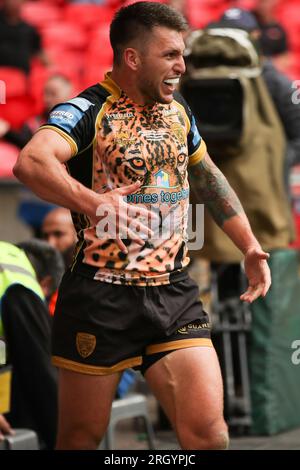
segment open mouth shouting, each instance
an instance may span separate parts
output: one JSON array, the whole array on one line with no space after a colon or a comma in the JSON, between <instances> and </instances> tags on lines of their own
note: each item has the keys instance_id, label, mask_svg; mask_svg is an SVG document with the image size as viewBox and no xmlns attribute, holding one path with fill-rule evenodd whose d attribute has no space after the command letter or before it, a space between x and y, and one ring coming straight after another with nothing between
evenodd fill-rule
<instances>
[{"instance_id":1,"label":"open mouth shouting","mask_svg":"<svg viewBox=\"0 0 300 470\"><path fill-rule=\"evenodd\" d=\"M165 80L163 82L169 93L173 93L175 91L176 87L179 83L179 81L180 77L178 75L177 77L173 77Z\"/></svg>"}]
</instances>

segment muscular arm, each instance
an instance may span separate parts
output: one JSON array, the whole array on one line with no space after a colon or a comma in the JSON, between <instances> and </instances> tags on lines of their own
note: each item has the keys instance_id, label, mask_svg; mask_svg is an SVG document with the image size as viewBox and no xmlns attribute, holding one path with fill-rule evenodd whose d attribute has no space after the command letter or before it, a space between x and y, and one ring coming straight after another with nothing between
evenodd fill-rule
<instances>
[{"instance_id":1,"label":"muscular arm","mask_svg":"<svg viewBox=\"0 0 300 470\"><path fill-rule=\"evenodd\" d=\"M266 261L270 255L262 250L257 240L252 232L249 222L237 196L222 173L214 164L207 153L203 160L197 164L190 167L190 180L192 188L196 195L199 202L204 203L217 223L243 253L245 270L249 285L246 291L240 297L242 301L252 302L260 296L265 296L271 284L271 280L270 271Z\"/></svg>"},{"instance_id":2,"label":"muscular arm","mask_svg":"<svg viewBox=\"0 0 300 470\"><path fill-rule=\"evenodd\" d=\"M126 233L129 238L134 238L141 246L145 243L138 233L134 233L128 226L129 224L138 231L147 235L152 233L151 229L139 220L135 214L136 210L123 200L124 196L133 193L139 189L141 183L138 181L130 185L112 190L103 194L98 194L91 189L87 188L68 174L63 164L71 158L71 148L66 140L53 130L47 129L39 130L21 152L18 160L13 170L15 176L41 198L58 205L64 206L75 212L86 214L94 224L100 219L95 215L101 216L106 209L114 221L118 215L117 235L113 229L111 238L115 239L121 251L126 253L127 249L118 234ZM149 217L154 218L155 214L140 206L137 213L147 221Z\"/></svg>"},{"instance_id":3,"label":"muscular arm","mask_svg":"<svg viewBox=\"0 0 300 470\"><path fill-rule=\"evenodd\" d=\"M251 248L260 248L260 245L253 234L246 215L236 194L221 171L217 168L207 153L203 160L189 168L190 183L198 202L205 205L216 222L244 254Z\"/></svg>"},{"instance_id":4,"label":"muscular arm","mask_svg":"<svg viewBox=\"0 0 300 470\"><path fill-rule=\"evenodd\" d=\"M71 158L71 149L67 141L54 131L47 129L42 129L34 135L30 141L21 152L18 160L13 170L15 176L41 198L58 205L64 206L72 210L77 212L95 216L97 204L97 200L96 193L85 187L69 175L62 164Z\"/></svg>"}]
</instances>

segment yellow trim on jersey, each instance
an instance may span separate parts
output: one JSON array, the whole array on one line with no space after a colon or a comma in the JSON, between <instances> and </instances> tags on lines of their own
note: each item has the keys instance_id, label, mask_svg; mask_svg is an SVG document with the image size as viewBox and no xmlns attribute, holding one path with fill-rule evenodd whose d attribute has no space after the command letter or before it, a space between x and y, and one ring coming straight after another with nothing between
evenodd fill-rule
<instances>
[{"instance_id":1,"label":"yellow trim on jersey","mask_svg":"<svg viewBox=\"0 0 300 470\"><path fill-rule=\"evenodd\" d=\"M94 147L93 151L93 155L92 180L91 189L94 190L94 183L93 185L94 179L94 173L95 167L94 163L95 153L95 146L97 143L97 132L98 122L101 122L101 120L104 114L107 110L112 104L114 102L119 98L113 95L109 95L106 99L105 103L102 106L97 115L95 122L95 135L93 141L93 147ZM112 82L113 84L114 82L110 79L108 80Z\"/></svg>"},{"instance_id":2,"label":"yellow trim on jersey","mask_svg":"<svg viewBox=\"0 0 300 470\"><path fill-rule=\"evenodd\" d=\"M213 347L211 339L205 338L192 338L190 339L177 340L164 343L151 345L146 348L146 355L173 350L182 349L193 347L202 346Z\"/></svg>"},{"instance_id":3,"label":"yellow trim on jersey","mask_svg":"<svg viewBox=\"0 0 300 470\"><path fill-rule=\"evenodd\" d=\"M94 141L96 138L96 129L93 137L89 144L83 149L78 152L78 155L82 154L84 152L92 145L93 145Z\"/></svg>"},{"instance_id":4,"label":"yellow trim on jersey","mask_svg":"<svg viewBox=\"0 0 300 470\"><path fill-rule=\"evenodd\" d=\"M186 123L187 129L187 136L189 132L191 127L191 124L186 111L183 105L174 99L173 102L179 109L179 110L183 115L184 119Z\"/></svg>"},{"instance_id":5,"label":"yellow trim on jersey","mask_svg":"<svg viewBox=\"0 0 300 470\"><path fill-rule=\"evenodd\" d=\"M106 109L107 105L107 98L105 102L101 107L101 108L98 113L95 120L95 131L93 141L92 140L93 145L93 149L92 160L93 160L92 165L92 174L91 189L94 190L94 179L95 163L94 158L95 160L95 148L97 144L97 129L98 123L101 119Z\"/></svg>"},{"instance_id":6,"label":"yellow trim on jersey","mask_svg":"<svg viewBox=\"0 0 300 470\"><path fill-rule=\"evenodd\" d=\"M78 148L76 143L71 136L70 136L66 133L60 129L54 126L47 124L49 125L44 125L37 130L48 129L49 129L53 130L63 137L69 144L71 148L72 154L72 156L75 156L78 152Z\"/></svg>"},{"instance_id":7,"label":"yellow trim on jersey","mask_svg":"<svg viewBox=\"0 0 300 470\"><path fill-rule=\"evenodd\" d=\"M205 143L203 139L201 137L201 143L199 147L189 158L188 166L192 166L196 164L201 161L204 157L207 151L207 148Z\"/></svg>"},{"instance_id":8,"label":"yellow trim on jersey","mask_svg":"<svg viewBox=\"0 0 300 470\"><path fill-rule=\"evenodd\" d=\"M140 356L127 359L119 362L113 366L109 367L104 367L96 366L85 364L80 363L57 356L52 356L52 364L55 366L70 370L87 374L92 375L107 375L125 370L125 369L138 366L142 364L142 357Z\"/></svg>"},{"instance_id":9,"label":"yellow trim on jersey","mask_svg":"<svg viewBox=\"0 0 300 470\"><path fill-rule=\"evenodd\" d=\"M122 92L122 91L120 88L114 81L110 76L111 72L107 72L105 75L105 77L104 81L98 83L107 90L110 94L119 98Z\"/></svg>"},{"instance_id":10,"label":"yellow trim on jersey","mask_svg":"<svg viewBox=\"0 0 300 470\"><path fill-rule=\"evenodd\" d=\"M196 164L203 159L207 151L206 145L204 141L201 136L201 142L199 147L193 154L189 156L189 159L188 166L191 166ZM187 128L187 136L189 132L191 127L191 124L186 111L183 105L174 99L173 103L178 107L185 120Z\"/></svg>"}]
</instances>

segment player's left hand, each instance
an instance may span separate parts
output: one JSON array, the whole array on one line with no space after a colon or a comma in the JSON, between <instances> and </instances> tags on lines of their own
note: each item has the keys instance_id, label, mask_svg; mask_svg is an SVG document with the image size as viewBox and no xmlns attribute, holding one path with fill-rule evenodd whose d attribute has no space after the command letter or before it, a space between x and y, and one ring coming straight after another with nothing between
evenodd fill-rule
<instances>
[{"instance_id":1,"label":"player's left hand","mask_svg":"<svg viewBox=\"0 0 300 470\"><path fill-rule=\"evenodd\" d=\"M259 248L251 248L246 252L244 260L244 265L245 271L249 284L248 289L240 297L241 300L251 303L255 300L260 296L264 297L267 293L270 287L271 283L271 276L269 267L267 261L270 255Z\"/></svg>"}]
</instances>

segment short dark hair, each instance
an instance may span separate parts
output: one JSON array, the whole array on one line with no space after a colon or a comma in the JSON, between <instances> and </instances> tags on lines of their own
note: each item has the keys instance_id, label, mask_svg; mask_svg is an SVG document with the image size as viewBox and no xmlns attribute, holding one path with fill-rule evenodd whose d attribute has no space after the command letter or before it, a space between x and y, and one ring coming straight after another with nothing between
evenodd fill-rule
<instances>
[{"instance_id":1,"label":"short dark hair","mask_svg":"<svg viewBox=\"0 0 300 470\"><path fill-rule=\"evenodd\" d=\"M58 287L64 272L64 262L61 254L54 248L46 242L38 239L33 239L21 242L16 245L23 250L30 261L34 269L39 282L47 276L51 276L51 289L53 294Z\"/></svg>"},{"instance_id":2,"label":"short dark hair","mask_svg":"<svg viewBox=\"0 0 300 470\"><path fill-rule=\"evenodd\" d=\"M123 49L130 41L143 36L147 32L151 32L152 28L156 26L163 26L179 32L187 31L188 27L188 23L181 13L167 5L161 3L153 2L141 1L122 8L118 10L113 19L110 26L110 41L114 54L114 63L120 64Z\"/></svg>"}]
</instances>

